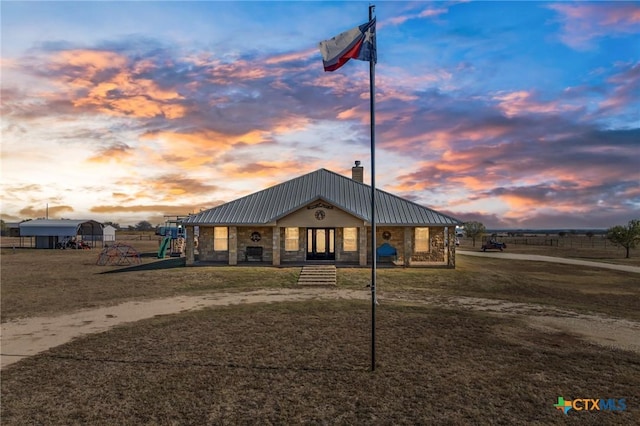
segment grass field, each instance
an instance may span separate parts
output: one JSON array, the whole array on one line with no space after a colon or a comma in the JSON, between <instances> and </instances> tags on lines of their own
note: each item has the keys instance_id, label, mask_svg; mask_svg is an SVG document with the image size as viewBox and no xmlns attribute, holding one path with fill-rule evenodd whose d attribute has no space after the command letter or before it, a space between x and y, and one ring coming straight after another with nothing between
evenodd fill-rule
<instances>
[{"instance_id":1,"label":"grass field","mask_svg":"<svg viewBox=\"0 0 640 426\"><path fill-rule=\"evenodd\" d=\"M507 244L506 252L513 253L522 253L587 260L592 260L601 262L635 266L640 266L640 249L631 249L629 259L625 258L626 253L624 248L614 245L602 238L594 237L593 241L585 236L572 236L561 239L561 244L557 245L558 238L553 240L553 245L542 244L546 241L552 242L542 237L533 238L519 237L511 237L497 238ZM459 248L463 250L480 250L482 244L478 239L474 248L470 238L460 238L461 245Z\"/></svg>"},{"instance_id":2,"label":"grass field","mask_svg":"<svg viewBox=\"0 0 640 426\"><path fill-rule=\"evenodd\" d=\"M321 300L233 305L158 317L119 326L107 332L83 337L17 363L2 371L2 424L395 424L640 424L640 353L598 345L577 333L536 326L532 318L578 319L591 316L610 321L640 322L640 278L638 274L557 264L459 256L456 269L382 269L378 271L379 305L377 311L377 369L370 373L370 302L361 300ZM161 270L152 255L142 257L142 269L95 265L97 251L4 250L2 254L2 323L22 317L53 315L128 301L188 294L241 293L260 288L295 289L299 268L172 267ZM559 398L625 398L628 409L621 412L571 411L566 416L552 406ZM365 290L370 273L367 268L338 269L338 289ZM143 252L152 253L155 242L140 242ZM484 310L488 302L516 308ZM481 301L469 309L469 301Z\"/></svg>"}]
</instances>

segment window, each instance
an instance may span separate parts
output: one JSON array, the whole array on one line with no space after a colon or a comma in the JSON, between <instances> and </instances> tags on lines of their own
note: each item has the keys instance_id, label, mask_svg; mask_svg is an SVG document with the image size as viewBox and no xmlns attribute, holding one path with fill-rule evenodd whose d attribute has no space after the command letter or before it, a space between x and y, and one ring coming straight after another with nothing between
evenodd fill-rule
<instances>
[{"instance_id":1,"label":"window","mask_svg":"<svg viewBox=\"0 0 640 426\"><path fill-rule=\"evenodd\" d=\"M228 227L214 227L214 251L228 251Z\"/></svg>"},{"instance_id":2,"label":"window","mask_svg":"<svg viewBox=\"0 0 640 426\"><path fill-rule=\"evenodd\" d=\"M415 230L415 247L414 252L425 252L429 251L429 228L423 227L416 227Z\"/></svg>"},{"instance_id":3,"label":"window","mask_svg":"<svg viewBox=\"0 0 640 426\"><path fill-rule=\"evenodd\" d=\"M357 237L358 235L357 228L343 228L343 249L345 252L352 251L357 251Z\"/></svg>"},{"instance_id":4,"label":"window","mask_svg":"<svg viewBox=\"0 0 640 426\"><path fill-rule=\"evenodd\" d=\"M285 251L299 251L299 229L296 227L286 227L285 230Z\"/></svg>"}]
</instances>

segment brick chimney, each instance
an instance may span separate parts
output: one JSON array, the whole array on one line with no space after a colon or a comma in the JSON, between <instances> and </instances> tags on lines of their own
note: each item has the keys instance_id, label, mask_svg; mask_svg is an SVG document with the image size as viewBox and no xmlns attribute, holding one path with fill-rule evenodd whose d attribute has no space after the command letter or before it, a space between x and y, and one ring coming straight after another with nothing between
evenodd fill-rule
<instances>
[{"instance_id":1,"label":"brick chimney","mask_svg":"<svg viewBox=\"0 0 640 426\"><path fill-rule=\"evenodd\" d=\"M352 167L352 179L360 183L364 183L364 176L363 167L359 164L361 164L361 162L356 160L354 165L356 166Z\"/></svg>"}]
</instances>

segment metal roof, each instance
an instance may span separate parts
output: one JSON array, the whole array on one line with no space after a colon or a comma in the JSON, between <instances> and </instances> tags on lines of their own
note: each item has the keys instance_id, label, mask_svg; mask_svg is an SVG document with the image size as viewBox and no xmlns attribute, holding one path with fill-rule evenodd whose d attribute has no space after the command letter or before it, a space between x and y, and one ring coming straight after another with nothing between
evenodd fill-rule
<instances>
[{"instance_id":1,"label":"metal roof","mask_svg":"<svg viewBox=\"0 0 640 426\"><path fill-rule=\"evenodd\" d=\"M365 221L370 221L371 205L371 187L347 177L325 169L320 169L315 171L252 194L190 216L183 220L183 224L204 225L261 225L274 223L278 220L314 201L321 199ZM458 225L462 222L452 217L383 191L376 188L376 223L382 225L397 225L412 226L439 225L443 226Z\"/></svg>"},{"instance_id":2,"label":"metal roof","mask_svg":"<svg viewBox=\"0 0 640 426\"><path fill-rule=\"evenodd\" d=\"M96 227L102 234L102 224L93 220L79 220L63 219L59 220L38 219L22 222L20 224L20 234L23 236L45 236L68 235L75 235L81 227L86 224L90 225L92 230Z\"/></svg>"}]
</instances>

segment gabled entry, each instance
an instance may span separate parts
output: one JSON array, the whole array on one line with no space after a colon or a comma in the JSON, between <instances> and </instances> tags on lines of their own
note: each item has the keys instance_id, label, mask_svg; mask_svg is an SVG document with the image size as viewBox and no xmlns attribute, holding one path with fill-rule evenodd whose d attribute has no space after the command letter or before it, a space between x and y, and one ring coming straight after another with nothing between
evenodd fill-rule
<instances>
[{"instance_id":1,"label":"gabled entry","mask_svg":"<svg viewBox=\"0 0 640 426\"><path fill-rule=\"evenodd\" d=\"M335 228L307 228L307 249L306 260L335 260Z\"/></svg>"}]
</instances>

